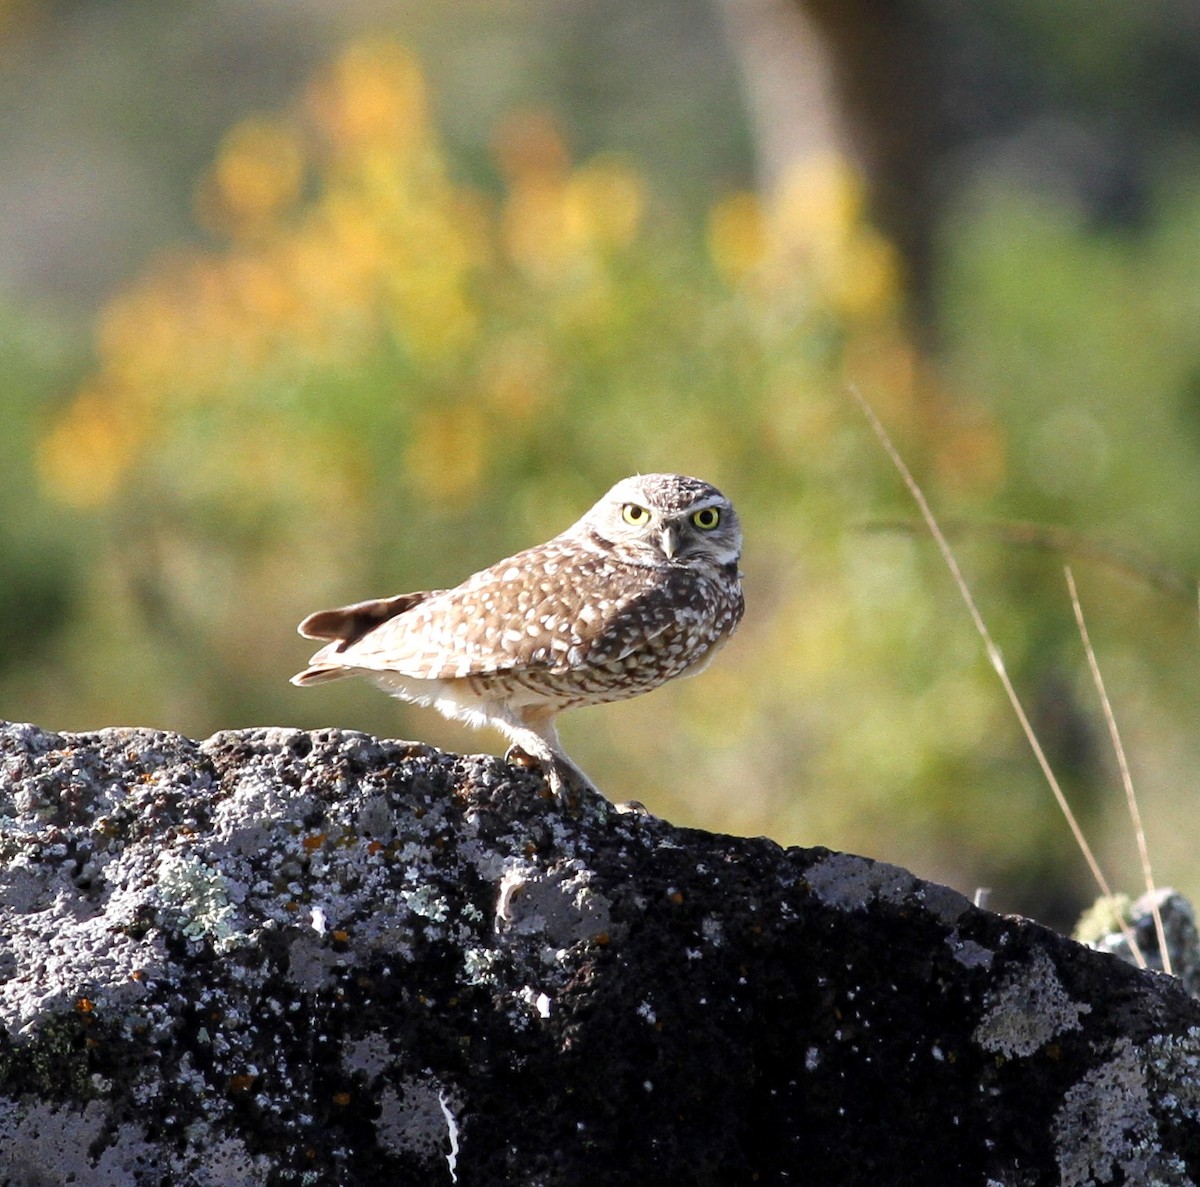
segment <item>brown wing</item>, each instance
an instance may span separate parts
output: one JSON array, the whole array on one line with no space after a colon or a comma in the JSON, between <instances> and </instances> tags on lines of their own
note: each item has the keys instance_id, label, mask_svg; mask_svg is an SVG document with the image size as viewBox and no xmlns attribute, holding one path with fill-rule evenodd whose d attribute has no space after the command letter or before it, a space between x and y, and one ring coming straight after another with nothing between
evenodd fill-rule
<instances>
[{"instance_id":1,"label":"brown wing","mask_svg":"<svg viewBox=\"0 0 1200 1187\"><path fill-rule=\"evenodd\" d=\"M668 571L654 574L653 579L627 590L608 604L607 612L601 620L587 624L577 632L577 641L568 654L568 667L576 669L624 660L639 649L680 624L680 609L686 602L691 579L683 574Z\"/></svg>"},{"instance_id":2,"label":"brown wing","mask_svg":"<svg viewBox=\"0 0 1200 1187\"><path fill-rule=\"evenodd\" d=\"M727 586L683 568L658 571L652 583L613 605L606 621L584 635L569 656L572 669L623 662L642 649L660 653L661 660L678 660L680 668L689 666L721 638L735 630L744 609L739 585Z\"/></svg>"},{"instance_id":3,"label":"brown wing","mask_svg":"<svg viewBox=\"0 0 1200 1187\"><path fill-rule=\"evenodd\" d=\"M305 633L334 640L312 657L310 668L292 680L303 685L336 678L349 670L388 671L418 679L451 679L529 669L562 673L621 660L664 632L673 630L686 636L691 621L704 616L704 599L692 574L621 563L607 554L582 551L575 540L555 539L482 570L454 589L369 602L312 616L304 622Z\"/></svg>"},{"instance_id":4,"label":"brown wing","mask_svg":"<svg viewBox=\"0 0 1200 1187\"><path fill-rule=\"evenodd\" d=\"M393 614L369 610L365 618L353 606L331 618L317 617L322 636L337 640L313 656L311 672L302 674L304 683L335 678L333 673L313 669L350 668L392 672L419 679L444 679L486 675L527 668L564 672L589 663L591 649L606 633L614 615L626 612L639 597L651 596L660 579L653 570L621 564L606 555L581 552L576 541L556 539L497 563L450 590L433 593ZM368 629L348 638L362 624Z\"/></svg>"}]
</instances>

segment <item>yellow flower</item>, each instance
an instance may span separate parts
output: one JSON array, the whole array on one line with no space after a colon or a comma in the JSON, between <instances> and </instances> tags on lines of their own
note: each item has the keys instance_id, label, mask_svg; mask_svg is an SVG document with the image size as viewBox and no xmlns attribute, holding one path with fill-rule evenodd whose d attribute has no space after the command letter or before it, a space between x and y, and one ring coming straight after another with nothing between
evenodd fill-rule
<instances>
[{"instance_id":1,"label":"yellow flower","mask_svg":"<svg viewBox=\"0 0 1200 1187\"><path fill-rule=\"evenodd\" d=\"M503 417L516 421L528 421L546 404L553 392L554 363L543 334L533 330L514 332L500 339L487 353L481 363L480 390L483 398Z\"/></svg>"},{"instance_id":2,"label":"yellow flower","mask_svg":"<svg viewBox=\"0 0 1200 1187\"><path fill-rule=\"evenodd\" d=\"M487 427L479 410L469 405L431 409L418 416L412 426L412 435L405 453L405 471L413 487L426 497L446 505L455 505L469 501L479 488L484 475L489 441Z\"/></svg>"},{"instance_id":3,"label":"yellow flower","mask_svg":"<svg viewBox=\"0 0 1200 1187\"><path fill-rule=\"evenodd\" d=\"M408 155L426 140L427 110L424 80L416 59L407 49L388 39L368 39L351 44L309 91L310 109L326 135L335 158L352 160L378 146L393 154Z\"/></svg>"},{"instance_id":4,"label":"yellow flower","mask_svg":"<svg viewBox=\"0 0 1200 1187\"><path fill-rule=\"evenodd\" d=\"M616 157L598 158L579 169L567 180L562 196L566 232L576 251L625 247L631 243L637 231L644 205L644 184L635 171Z\"/></svg>"},{"instance_id":5,"label":"yellow flower","mask_svg":"<svg viewBox=\"0 0 1200 1187\"><path fill-rule=\"evenodd\" d=\"M81 509L103 506L112 498L140 441L135 427L122 414L116 402L99 389L85 388L39 444L37 463L39 478L49 494L66 505Z\"/></svg>"},{"instance_id":6,"label":"yellow flower","mask_svg":"<svg viewBox=\"0 0 1200 1187\"><path fill-rule=\"evenodd\" d=\"M739 192L723 199L710 212L708 224L708 251L722 278L734 287L762 263L767 248L767 237L764 213L758 197L752 193Z\"/></svg>"},{"instance_id":7,"label":"yellow flower","mask_svg":"<svg viewBox=\"0 0 1200 1187\"><path fill-rule=\"evenodd\" d=\"M850 318L886 313L899 294L898 261L892 245L866 222L862 179L841 155L819 154L798 164L780 186L772 204L770 226L772 263L782 284L800 272L839 316Z\"/></svg>"},{"instance_id":8,"label":"yellow flower","mask_svg":"<svg viewBox=\"0 0 1200 1187\"><path fill-rule=\"evenodd\" d=\"M593 274L607 252L630 245L636 233L644 205L643 183L637 173L617 158L600 158L572 172L559 128L550 117L537 113L525 113L510 120L497 138L497 156L511 188L502 219L503 242L511 259L540 281L551 284Z\"/></svg>"},{"instance_id":9,"label":"yellow flower","mask_svg":"<svg viewBox=\"0 0 1200 1187\"><path fill-rule=\"evenodd\" d=\"M203 223L211 228L241 235L260 232L274 225L282 213L292 208L298 200L304 180L305 154L297 129L286 120L254 118L240 122L224 138L214 165L199 187L197 197L198 212Z\"/></svg>"}]
</instances>

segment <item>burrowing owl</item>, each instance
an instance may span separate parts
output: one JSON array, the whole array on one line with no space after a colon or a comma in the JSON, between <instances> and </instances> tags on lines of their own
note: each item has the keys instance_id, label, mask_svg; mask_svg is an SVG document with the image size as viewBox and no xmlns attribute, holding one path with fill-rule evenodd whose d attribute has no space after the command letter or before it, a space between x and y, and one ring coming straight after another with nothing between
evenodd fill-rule
<instances>
[{"instance_id":1,"label":"burrowing owl","mask_svg":"<svg viewBox=\"0 0 1200 1187\"><path fill-rule=\"evenodd\" d=\"M434 706L448 717L501 729L519 752L541 765L556 796L592 788L561 748L553 720L562 710L634 697L677 677L698 672L736 627L744 610L739 564L742 536L734 507L716 488L697 479L676 474L648 474L621 480L573 526L554 538L478 572L453 589L415 592L314 613L298 626L302 636L329 641L291 681L301 686L356 674L405 701Z\"/></svg>"}]
</instances>

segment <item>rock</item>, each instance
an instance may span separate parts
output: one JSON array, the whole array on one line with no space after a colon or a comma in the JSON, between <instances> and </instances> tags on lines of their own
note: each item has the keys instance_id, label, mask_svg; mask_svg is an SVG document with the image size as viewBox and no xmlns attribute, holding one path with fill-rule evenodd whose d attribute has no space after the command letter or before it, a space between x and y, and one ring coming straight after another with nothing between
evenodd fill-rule
<instances>
[{"instance_id":1,"label":"rock","mask_svg":"<svg viewBox=\"0 0 1200 1187\"><path fill-rule=\"evenodd\" d=\"M499 1185L523 1187L671 1184L971 1185L1200 1183L1200 1008L1171 977L1139 971L1033 924L979 910L955 892L861 857L692 831L596 802L572 816L545 798L536 773L346 731L232 730L202 742L144 729L56 735L25 724L0 728L0 1180L9 1185Z\"/></svg>"},{"instance_id":2,"label":"rock","mask_svg":"<svg viewBox=\"0 0 1200 1187\"><path fill-rule=\"evenodd\" d=\"M1075 938L1101 951L1114 953L1129 962L1138 963L1129 943L1129 934L1133 935L1144 962L1156 970L1164 969L1164 956L1160 950L1154 911L1158 910L1163 927L1168 967L1193 998L1200 998L1200 934L1197 930L1195 912L1187 898L1171 888L1165 887L1131 901L1125 895L1098 899L1081 918L1075 930ZM1128 928L1121 929L1119 919L1123 919Z\"/></svg>"}]
</instances>

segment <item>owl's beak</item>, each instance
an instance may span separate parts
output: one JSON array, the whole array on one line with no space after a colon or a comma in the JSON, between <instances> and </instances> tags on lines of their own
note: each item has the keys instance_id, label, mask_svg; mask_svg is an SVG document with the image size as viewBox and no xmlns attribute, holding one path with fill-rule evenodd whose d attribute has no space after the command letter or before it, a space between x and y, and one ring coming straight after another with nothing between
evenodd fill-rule
<instances>
[{"instance_id":1,"label":"owl's beak","mask_svg":"<svg viewBox=\"0 0 1200 1187\"><path fill-rule=\"evenodd\" d=\"M678 551L680 542L679 532L676 527L669 525L663 528L661 539L662 550L667 559L672 559Z\"/></svg>"}]
</instances>

